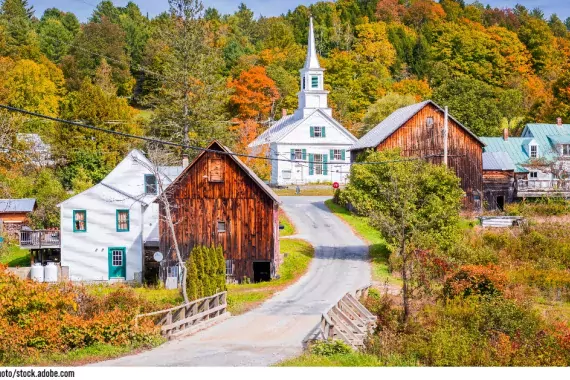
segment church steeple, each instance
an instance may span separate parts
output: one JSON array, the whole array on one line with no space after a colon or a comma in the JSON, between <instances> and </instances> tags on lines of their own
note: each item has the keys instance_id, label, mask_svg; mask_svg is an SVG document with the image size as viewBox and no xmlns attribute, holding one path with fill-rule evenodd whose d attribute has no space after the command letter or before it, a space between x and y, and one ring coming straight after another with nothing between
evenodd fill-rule
<instances>
[{"instance_id":1,"label":"church steeple","mask_svg":"<svg viewBox=\"0 0 570 380\"><path fill-rule=\"evenodd\" d=\"M313 23L312 16L310 19L307 50L307 54L304 66L300 71L300 84L301 90L298 94L299 105L297 111L302 114L303 119L316 109L320 109L332 116L332 111L328 106L328 91L324 90L324 69L320 67L316 51Z\"/></svg>"}]
</instances>

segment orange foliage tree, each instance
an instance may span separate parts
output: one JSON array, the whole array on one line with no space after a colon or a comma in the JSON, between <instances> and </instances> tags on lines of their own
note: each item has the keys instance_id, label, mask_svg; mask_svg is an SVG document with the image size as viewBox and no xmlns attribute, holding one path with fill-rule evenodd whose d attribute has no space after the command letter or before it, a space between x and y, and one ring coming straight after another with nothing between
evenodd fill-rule
<instances>
[{"instance_id":1,"label":"orange foliage tree","mask_svg":"<svg viewBox=\"0 0 570 380\"><path fill-rule=\"evenodd\" d=\"M235 108L239 119L244 120L251 119L259 121L270 116L272 111L273 105L280 97L278 89L274 81L268 76L264 67L256 66L242 72L237 79L233 80L229 83L229 87L235 91L229 101Z\"/></svg>"},{"instance_id":2,"label":"orange foliage tree","mask_svg":"<svg viewBox=\"0 0 570 380\"><path fill-rule=\"evenodd\" d=\"M249 148L248 146L262 131L259 123L252 119L243 120L235 119L234 132L237 136L237 141L235 149L238 153L256 156L266 157L269 151L269 146L266 145L254 148ZM270 161L265 159L257 158L239 157L245 163L263 180L268 180L270 176Z\"/></svg>"}]
</instances>

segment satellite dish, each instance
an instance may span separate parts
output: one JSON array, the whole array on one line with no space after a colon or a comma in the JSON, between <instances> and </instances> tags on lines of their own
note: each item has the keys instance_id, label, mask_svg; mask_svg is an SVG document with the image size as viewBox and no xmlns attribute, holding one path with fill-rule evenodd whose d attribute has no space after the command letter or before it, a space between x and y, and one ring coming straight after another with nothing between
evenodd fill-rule
<instances>
[{"instance_id":1,"label":"satellite dish","mask_svg":"<svg viewBox=\"0 0 570 380\"><path fill-rule=\"evenodd\" d=\"M153 257L156 262L159 262L163 260L163 254L160 252L158 251L154 253Z\"/></svg>"}]
</instances>

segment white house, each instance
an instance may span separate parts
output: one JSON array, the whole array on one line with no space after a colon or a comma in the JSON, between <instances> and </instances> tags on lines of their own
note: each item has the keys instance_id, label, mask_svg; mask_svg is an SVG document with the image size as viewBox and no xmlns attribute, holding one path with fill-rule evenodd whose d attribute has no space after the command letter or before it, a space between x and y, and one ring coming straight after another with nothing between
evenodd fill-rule
<instances>
[{"instance_id":1,"label":"white house","mask_svg":"<svg viewBox=\"0 0 570 380\"><path fill-rule=\"evenodd\" d=\"M351 133L332 117L332 109L328 107L328 91L324 90L324 69L320 67L316 53L312 17L309 31L307 55L304 66L300 71L300 81L301 89L298 95L299 104L297 110L291 115L285 115L255 139L248 147L255 149L264 146L268 146L272 166L270 183L276 185L301 184L320 182L346 182L349 172L350 154L348 150L357 140Z\"/></svg>"},{"instance_id":2,"label":"white house","mask_svg":"<svg viewBox=\"0 0 570 380\"><path fill-rule=\"evenodd\" d=\"M61 265L69 267L70 279L76 281L107 281L112 280L141 281L144 267L144 254L145 246L158 246L158 204L154 203L159 187L150 162L140 150L132 150L100 183L81 193L59 204L60 210L61 250ZM160 177L165 187L182 171L182 166L160 168Z\"/></svg>"}]
</instances>

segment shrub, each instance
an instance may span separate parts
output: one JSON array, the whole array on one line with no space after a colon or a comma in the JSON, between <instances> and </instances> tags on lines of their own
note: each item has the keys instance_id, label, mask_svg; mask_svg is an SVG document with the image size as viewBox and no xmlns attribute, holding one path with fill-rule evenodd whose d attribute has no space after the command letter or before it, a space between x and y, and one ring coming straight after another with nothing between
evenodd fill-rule
<instances>
[{"instance_id":1,"label":"shrub","mask_svg":"<svg viewBox=\"0 0 570 380\"><path fill-rule=\"evenodd\" d=\"M498 267L494 266L485 266L467 265L462 267L455 273L446 280L443 291L444 297L451 298L458 296L466 297L474 295L480 295L491 296L500 295L504 289L506 284L506 277Z\"/></svg>"},{"instance_id":2,"label":"shrub","mask_svg":"<svg viewBox=\"0 0 570 380\"><path fill-rule=\"evenodd\" d=\"M309 348L309 351L311 354L323 356L331 356L339 354L347 354L353 352L352 348L347 344L340 340L326 340L322 341L317 341L311 344Z\"/></svg>"},{"instance_id":3,"label":"shrub","mask_svg":"<svg viewBox=\"0 0 570 380\"><path fill-rule=\"evenodd\" d=\"M195 246L191 252L188 259L185 264L187 269L187 293L190 300L193 300L213 295L226 290L225 277L225 260L223 254L222 246L214 247Z\"/></svg>"}]
</instances>

